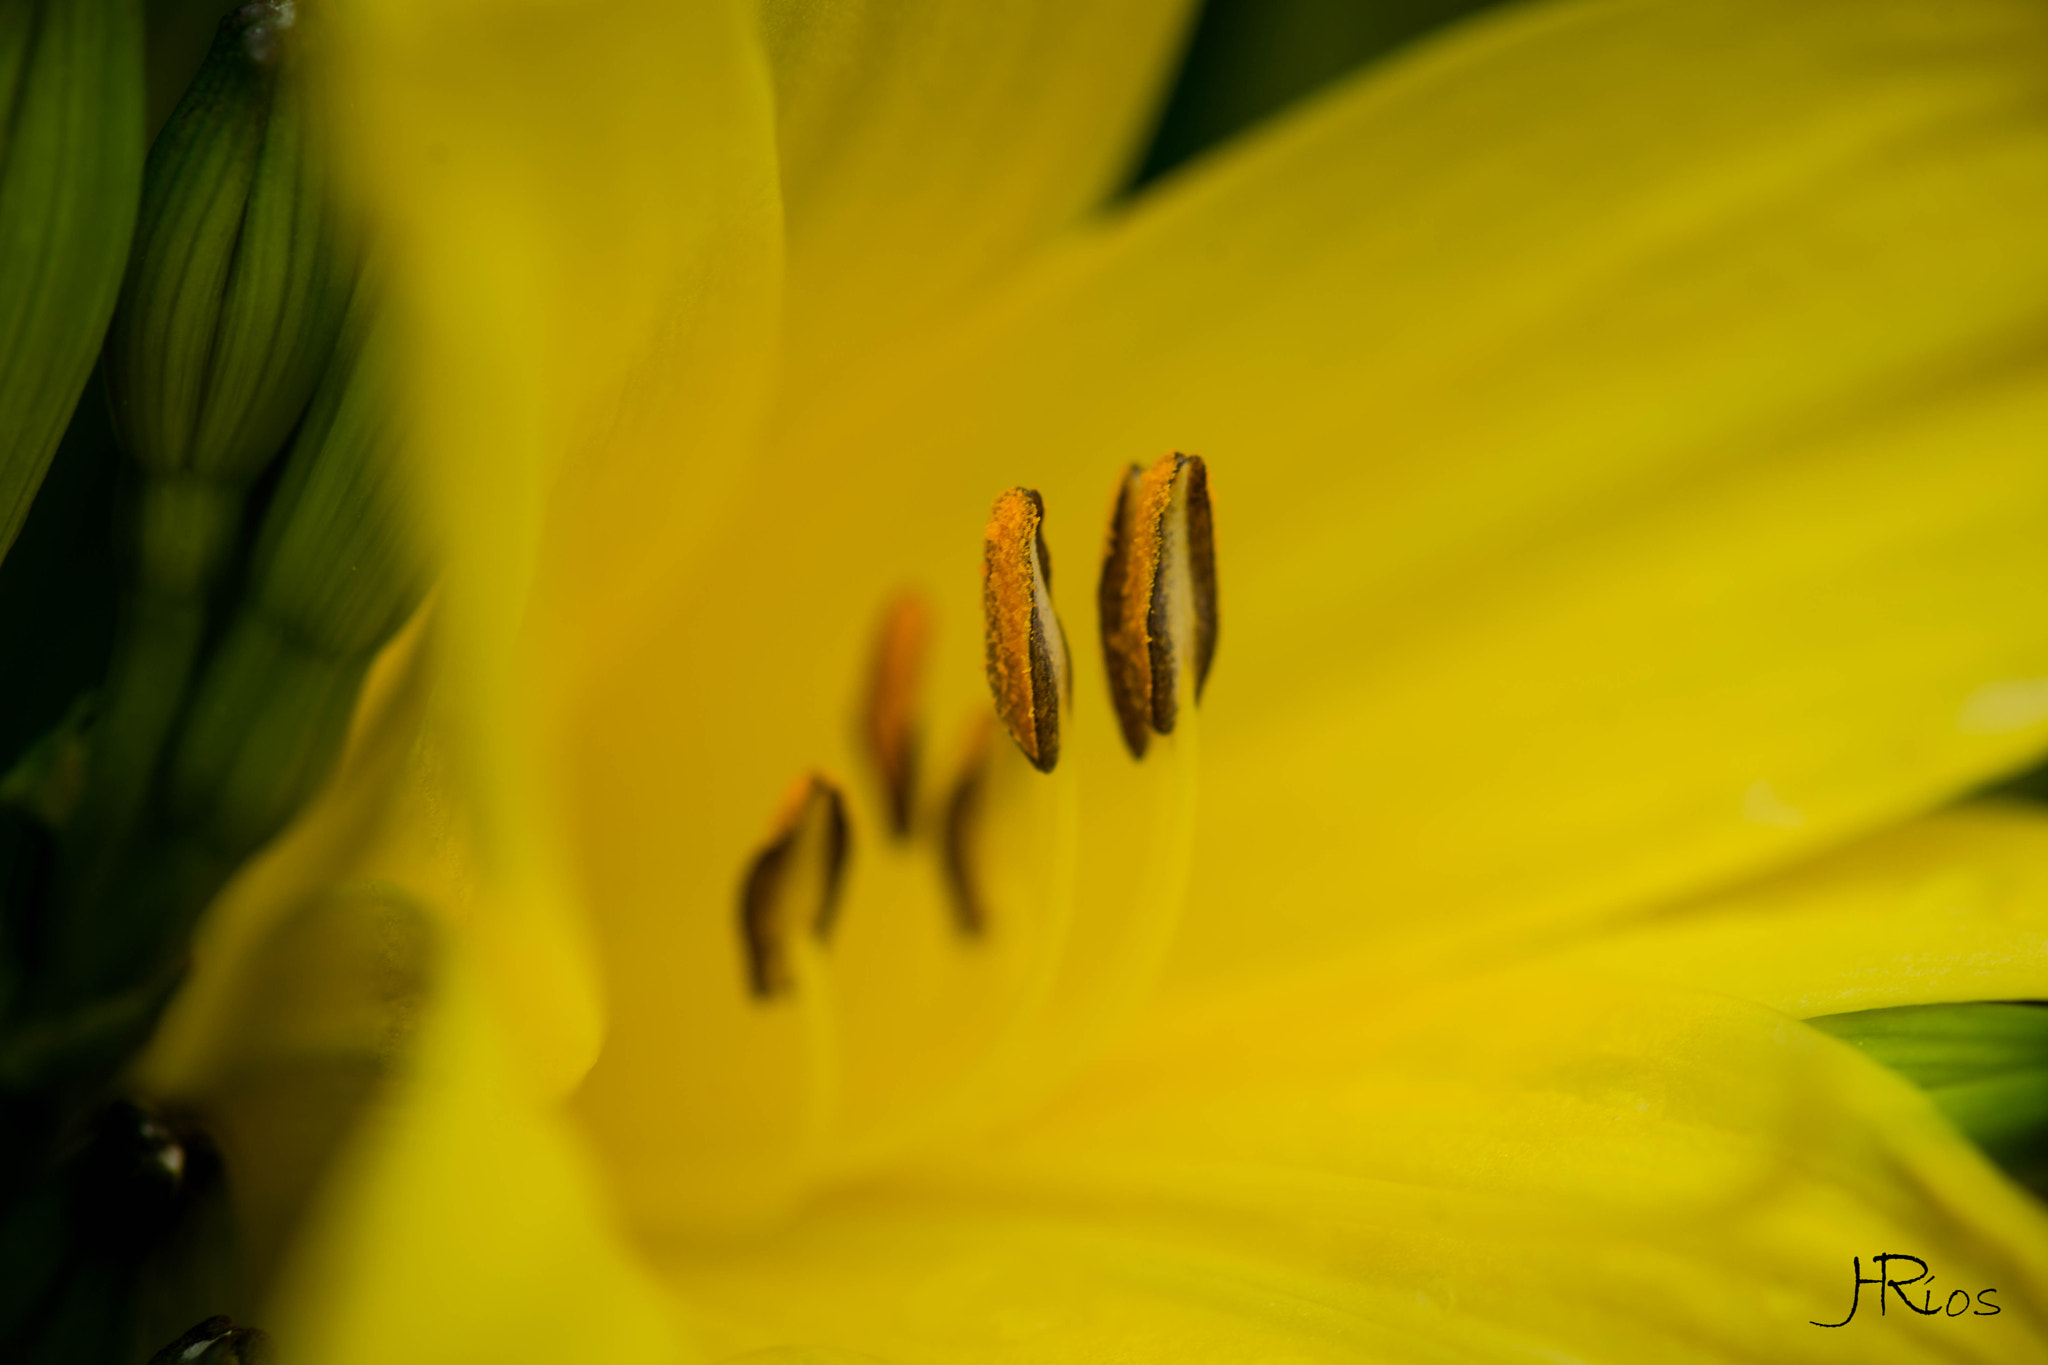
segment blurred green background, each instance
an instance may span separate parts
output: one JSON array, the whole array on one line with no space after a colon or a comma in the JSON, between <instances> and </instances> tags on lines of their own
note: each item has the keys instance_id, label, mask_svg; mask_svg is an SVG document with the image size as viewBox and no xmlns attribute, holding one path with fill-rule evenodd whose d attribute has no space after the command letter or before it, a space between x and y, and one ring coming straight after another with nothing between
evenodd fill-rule
<instances>
[{"instance_id":1,"label":"blurred green background","mask_svg":"<svg viewBox=\"0 0 2048 1365\"><path fill-rule=\"evenodd\" d=\"M1491 6L1491 0L1210 0L1202 9L1149 149L1136 168L1132 185L1139 186L1364 64L1394 52L1452 22Z\"/></svg>"}]
</instances>

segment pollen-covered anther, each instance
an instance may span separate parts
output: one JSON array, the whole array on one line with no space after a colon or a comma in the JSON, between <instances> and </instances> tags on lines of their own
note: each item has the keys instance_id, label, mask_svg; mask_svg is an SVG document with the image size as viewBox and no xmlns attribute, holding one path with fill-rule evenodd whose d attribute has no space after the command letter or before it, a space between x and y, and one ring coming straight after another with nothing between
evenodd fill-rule
<instances>
[{"instance_id":1,"label":"pollen-covered anther","mask_svg":"<svg viewBox=\"0 0 2048 1365\"><path fill-rule=\"evenodd\" d=\"M1151 733L1171 734L1177 722L1183 678L1190 682L1193 699L1198 702L1216 649L1218 613L1213 525L1205 462L1198 456L1170 453L1145 470L1132 465L1120 483L1111 514L1098 597L1100 628L1111 695L1127 746L1135 757L1143 757Z\"/></svg>"},{"instance_id":2,"label":"pollen-covered anther","mask_svg":"<svg viewBox=\"0 0 2048 1365\"><path fill-rule=\"evenodd\" d=\"M1059 756L1061 714L1070 693L1067 641L1052 604L1050 559L1042 536L1043 504L1036 491L1013 487L996 500L986 532L983 584L987 675L998 715L1026 757L1042 772L1052 772Z\"/></svg>"},{"instance_id":3,"label":"pollen-covered anther","mask_svg":"<svg viewBox=\"0 0 2048 1365\"><path fill-rule=\"evenodd\" d=\"M740 925L751 991L764 1000L789 991L796 983L794 943L806 931L822 943L830 933L850 851L851 836L841 792L832 782L814 772L797 780L776 816L771 837L750 865L740 892Z\"/></svg>"},{"instance_id":4,"label":"pollen-covered anther","mask_svg":"<svg viewBox=\"0 0 2048 1365\"><path fill-rule=\"evenodd\" d=\"M930 632L930 610L923 596L904 592L889 603L876 641L863 727L867 750L884 787L893 835L901 839L910 833L914 815L919 755L919 708L923 668Z\"/></svg>"}]
</instances>

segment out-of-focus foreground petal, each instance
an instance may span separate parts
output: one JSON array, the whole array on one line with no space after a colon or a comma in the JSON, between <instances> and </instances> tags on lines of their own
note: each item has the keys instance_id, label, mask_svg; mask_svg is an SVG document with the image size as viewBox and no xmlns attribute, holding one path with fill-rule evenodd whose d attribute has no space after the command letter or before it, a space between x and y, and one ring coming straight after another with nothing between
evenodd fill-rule
<instances>
[{"instance_id":1,"label":"out-of-focus foreground petal","mask_svg":"<svg viewBox=\"0 0 2048 1365\"><path fill-rule=\"evenodd\" d=\"M1964 806L1857 841L1810 863L1586 939L1545 957L1557 964L1740 996L1801 1017L1917 1004L2048 998L2048 816L2034 806L1985 801Z\"/></svg>"},{"instance_id":2,"label":"out-of-focus foreground petal","mask_svg":"<svg viewBox=\"0 0 2048 1365\"><path fill-rule=\"evenodd\" d=\"M1412 1362L1570 1360L2007 1361L2048 1347L2040 1297L2048 1285L2048 1228L2039 1209L1988 1167L1906 1084L1848 1048L1756 1006L1682 992L1617 989L1552 977L1503 977L1366 1008L1350 990L1274 996L1191 1015L1147 1037L1041 1119L949 1168L839 1199L789 1234L746 1251L674 1259L672 1270L718 1346L833 1345L904 1362L1227 1359ZM1935 1291L1992 1289L2000 1314L1937 1320L1877 1318L1867 1292L1855 1323L1827 1331L1849 1311L1851 1258L1907 1249L1933 1266Z\"/></svg>"},{"instance_id":3,"label":"out-of-focus foreground petal","mask_svg":"<svg viewBox=\"0 0 2048 1365\"><path fill-rule=\"evenodd\" d=\"M1099 204L1139 151L1192 7L1187 0L851 0L755 0L774 78L789 249L790 382L798 388L963 301Z\"/></svg>"},{"instance_id":4,"label":"out-of-focus foreground petal","mask_svg":"<svg viewBox=\"0 0 2048 1365\"><path fill-rule=\"evenodd\" d=\"M415 343L409 360L426 391L410 395L421 429L411 447L430 478L428 502L460 592L486 597L504 617L524 611L535 578L548 585L561 558L575 565L578 594L604 573L615 596L669 565L675 541L716 512L719 471L743 461L762 392L779 291L780 241L770 96L751 25L738 0L682 6L578 0L367 0L335 16L335 97L347 102L356 186L376 221ZM633 619L625 603L578 600L579 641L601 640ZM466 601L450 605L457 622L480 609Z\"/></svg>"},{"instance_id":5,"label":"out-of-focus foreground petal","mask_svg":"<svg viewBox=\"0 0 2048 1365\"><path fill-rule=\"evenodd\" d=\"M306 1365L354 1365L369 1359L424 1365L470 1361L605 1360L634 1365L672 1365L682 1358L668 1302L607 1216L596 1178L558 1112L537 1101L470 965L453 955L400 1074L394 1078L323 1183L272 1303L274 1331Z\"/></svg>"},{"instance_id":6,"label":"out-of-focus foreground petal","mask_svg":"<svg viewBox=\"0 0 2048 1365\"><path fill-rule=\"evenodd\" d=\"M1110 469L1166 446L1203 452L1213 466L1222 588L1222 654L1205 705L1204 838L1179 971L1198 976L1401 937L1579 920L1783 862L1933 804L2040 751L2048 728L2048 624L2034 596L2048 572L2043 316L2048 316L2048 11L2005 1L1712 5L1640 0L1507 10L1374 73L1178 181L1018 285L1005 304L901 367L897 386L821 412L790 437L769 507L818 563L937 562L989 488L1025 478L1044 493L1055 560L1093 563Z\"/></svg>"},{"instance_id":7,"label":"out-of-focus foreground petal","mask_svg":"<svg viewBox=\"0 0 2048 1365\"><path fill-rule=\"evenodd\" d=\"M376 226L408 342L410 442L429 534L442 555L440 732L451 757L490 916L531 924L514 938L554 942L509 989L529 997L526 1013L567 1029L585 1065L596 1048L597 1018L557 839L568 794L551 771L551 708L644 619L648 595L699 542L731 475L744 464L766 389L779 295L781 252L770 93L749 17L736 0L679 5L591 0L368 0L331 15L333 94L346 105L356 186Z\"/></svg>"},{"instance_id":8,"label":"out-of-focus foreground petal","mask_svg":"<svg viewBox=\"0 0 2048 1365\"><path fill-rule=\"evenodd\" d=\"M336 772L288 830L242 869L210 907L193 942L189 973L134 1071L141 1089L184 1110L201 1113L235 1172L236 1207L244 1255L258 1284L266 1281L329 1160L407 1040L432 980L445 925L426 913L403 885L372 889L347 883L389 840L393 794L408 789L427 692L424 610L381 655L367 677ZM528 1074L574 1074L580 1039L540 1038Z\"/></svg>"},{"instance_id":9,"label":"out-of-focus foreground petal","mask_svg":"<svg viewBox=\"0 0 2048 1365\"><path fill-rule=\"evenodd\" d=\"M654 1365L683 1360L668 1299L617 1232L582 1150L555 1103L580 1066L557 1015L521 1016L534 997L505 985L545 968L549 940L519 941L532 924L473 904L469 833L431 742L419 732L428 686L422 618L379 659L337 775L298 823L239 876L208 915L188 981L138 1071L143 1088L201 1117L233 1169L242 1258L269 1325L297 1360L349 1365L367 1358L435 1362L593 1358Z\"/></svg>"}]
</instances>

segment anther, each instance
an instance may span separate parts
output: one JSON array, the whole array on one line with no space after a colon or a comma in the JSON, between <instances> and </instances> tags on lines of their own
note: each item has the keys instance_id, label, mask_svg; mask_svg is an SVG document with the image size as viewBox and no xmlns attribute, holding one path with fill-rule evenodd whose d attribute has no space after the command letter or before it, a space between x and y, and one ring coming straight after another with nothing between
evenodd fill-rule
<instances>
[{"instance_id":1,"label":"anther","mask_svg":"<svg viewBox=\"0 0 2048 1365\"><path fill-rule=\"evenodd\" d=\"M266 1365L274 1358L270 1338L259 1329L238 1326L227 1315L219 1315L200 1322L151 1357L150 1365Z\"/></svg>"},{"instance_id":2,"label":"anther","mask_svg":"<svg viewBox=\"0 0 2048 1365\"><path fill-rule=\"evenodd\" d=\"M1212 515L1204 460L1171 452L1143 471L1132 465L1120 484L1111 516L1098 597L1101 635L1112 698L1127 746L1135 757L1143 757L1150 733L1170 734L1176 726L1182 670L1192 666L1193 695L1198 702L1214 655L1217 633L1217 597Z\"/></svg>"},{"instance_id":3,"label":"anther","mask_svg":"<svg viewBox=\"0 0 2048 1365\"><path fill-rule=\"evenodd\" d=\"M793 940L806 930L822 943L830 934L850 848L850 831L840 790L823 777L812 773L796 781L778 813L771 838L751 864L741 890L740 921L751 989L758 998L766 999L789 990L795 983Z\"/></svg>"},{"instance_id":4,"label":"anther","mask_svg":"<svg viewBox=\"0 0 2048 1365\"><path fill-rule=\"evenodd\" d=\"M910 834L915 805L919 738L917 714L923 665L929 635L930 611L922 596L906 592L889 603L876 643L864 725L868 749L885 789L893 834L900 839Z\"/></svg>"},{"instance_id":5,"label":"anther","mask_svg":"<svg viewBox=\"0 0 2048 1365\"><path fill-rule=\"evenodd\" d=\"M986 671L998 714L1023 753L1042 772L1052 771L1059 757L1061 712L1070 690L1066 639L1051 602L1050 561L1042 536L1043 504L1036 491L1013 487L997 499L986 531L983 594L986 634Z\"/></svg>"},{"instance_id":6,"label":"anther","mask_svg":"<svg viewBox=\"0 0 2048 1365\"><path fill-rule=\"evenodd\" d=\"M990 750L992 723L984 712L972 721L958 772L945 800L942 853L946 882L951 895L956 922L961 932L977 938L986 930L987 912L976 871L975 858Z\"/></svg>"}]
</instances>

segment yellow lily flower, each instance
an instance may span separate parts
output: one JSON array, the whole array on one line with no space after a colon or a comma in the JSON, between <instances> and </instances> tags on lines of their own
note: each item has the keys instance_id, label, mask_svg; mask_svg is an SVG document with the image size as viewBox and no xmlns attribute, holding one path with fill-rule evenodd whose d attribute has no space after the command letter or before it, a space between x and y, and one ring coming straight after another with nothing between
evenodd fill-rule
<instances>
[{"instance_id":1,"label":"yellow lily flower","mask_svg":"<svg viewBox=\"0 0 2048 1365\"><path fill-rule=\"evenodd\" d=\"M2048 469L2040 317L2048 295L2048 12L2018 0L1537 4L1503 11L1342 85L1119 209L1103 210L1185 22L1180 4L359 0L335 26L333 84L410 327L423 520L446 562L433 623L384 660L335 786L217 907L145 1077L212 1116L273 1279L265 1321L301 1365L453 1361L1474 1360L2022 1360L2048 1351L2048 1218L1898 1078L1799 1018L1904 1003L2048 996L2048 821L2025 808L1947 803L2048 746ZM1123 471L1168 449L1201 452L1213 473L1224 642L1202 703L1134 762L1120 737L1094 624L1094 577ZM1056 770L1042 776L986 725L979 562L990 501L1016 484L1039 491L1073 675ZM750 972L738 898L764 848L816 849L820 816L777 814L813 772L845 794L853 851L829 940L787 932L774 971ZM1840 1318L1878 1253L1922 1257L1965 1314ZM887 787L892 764L915 725L923 780ZM963 874L985 928L961 930Z\"/></svg>"}]
</instances>

